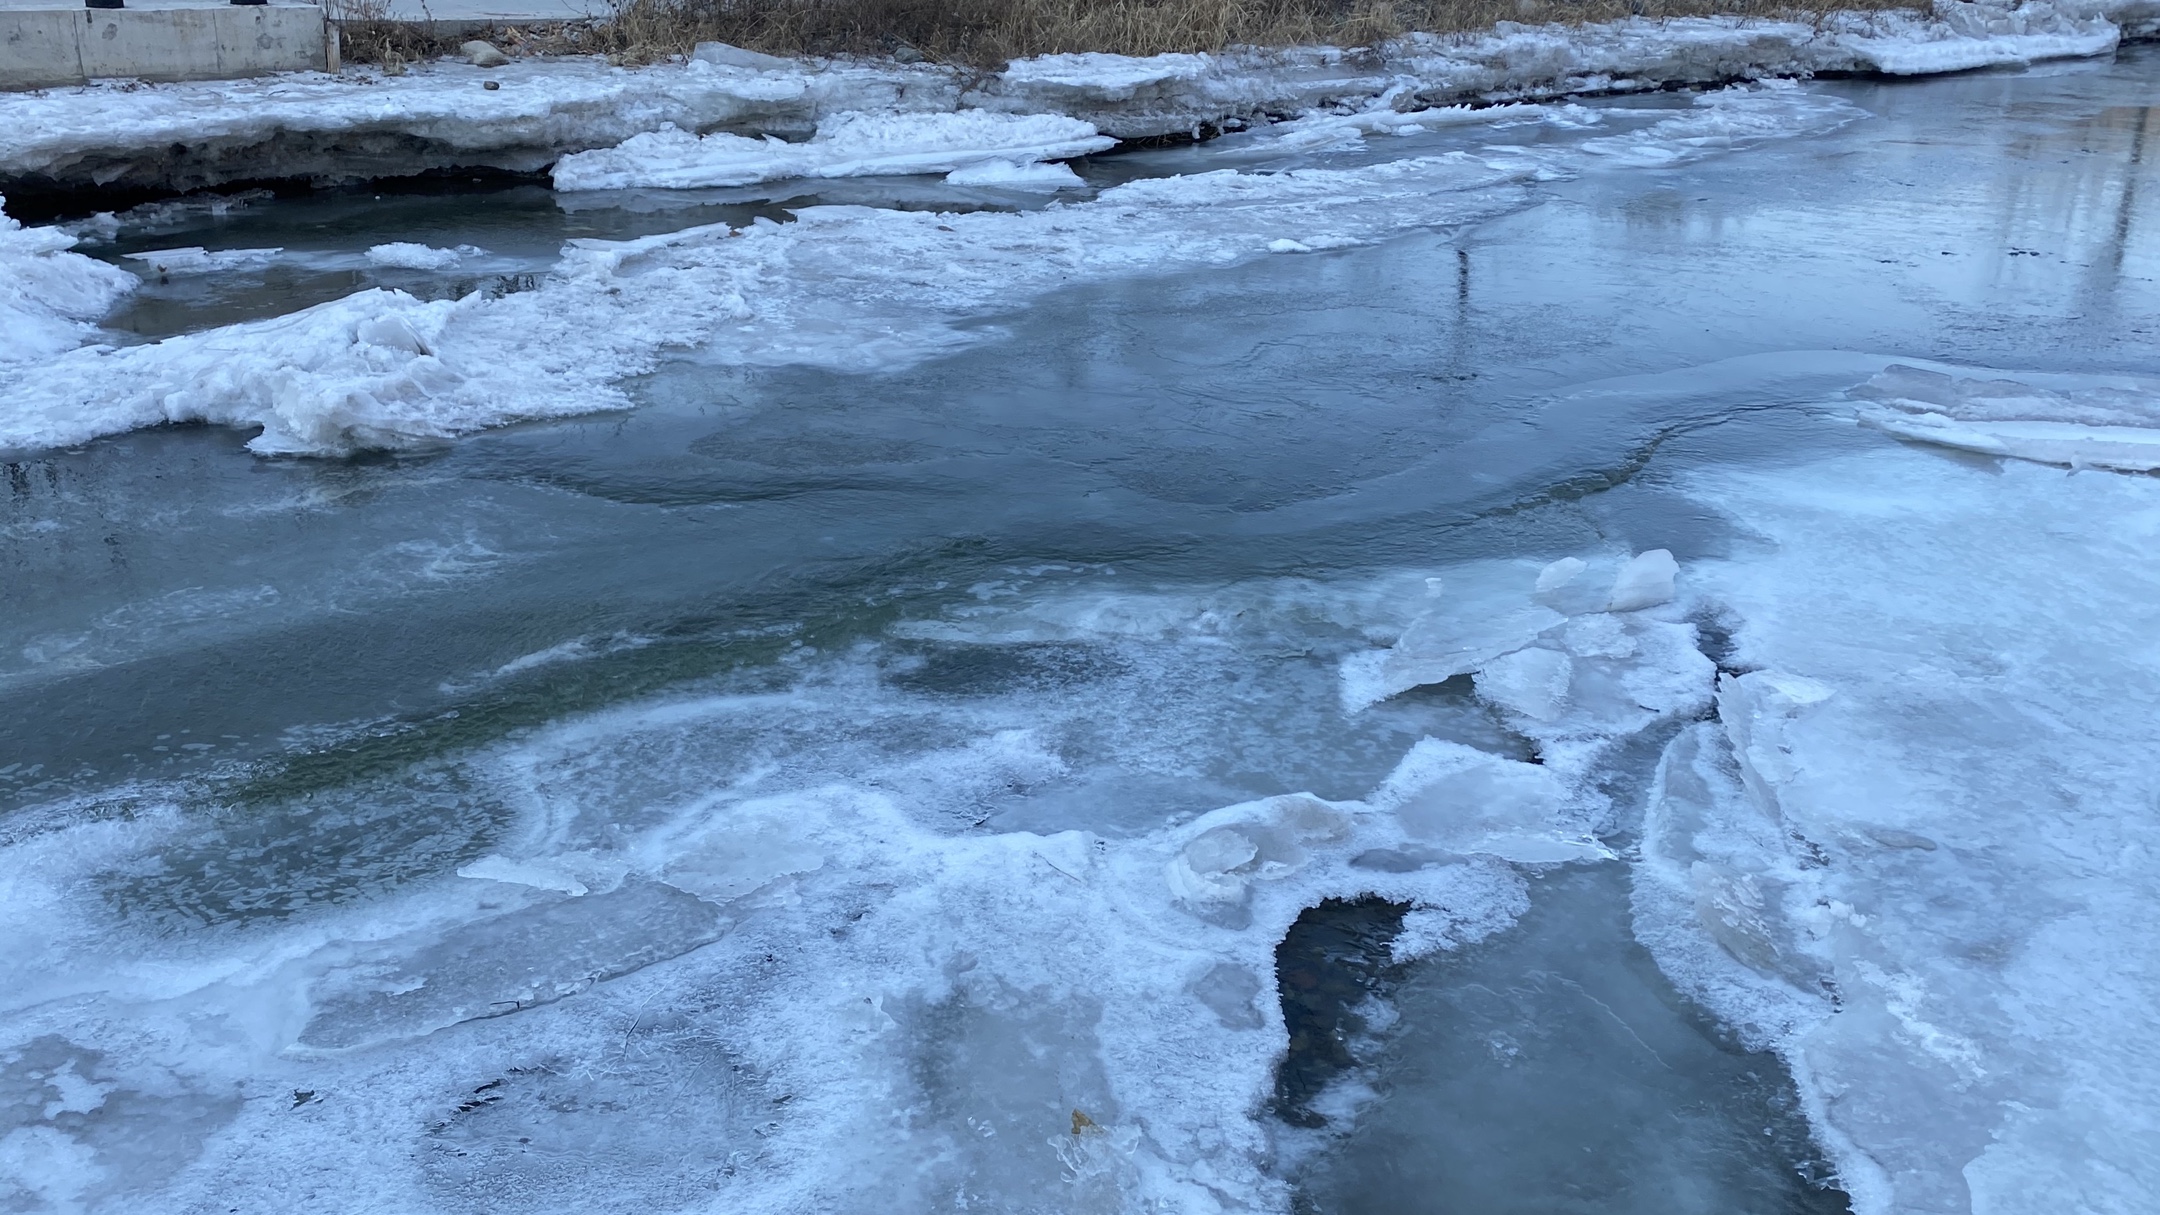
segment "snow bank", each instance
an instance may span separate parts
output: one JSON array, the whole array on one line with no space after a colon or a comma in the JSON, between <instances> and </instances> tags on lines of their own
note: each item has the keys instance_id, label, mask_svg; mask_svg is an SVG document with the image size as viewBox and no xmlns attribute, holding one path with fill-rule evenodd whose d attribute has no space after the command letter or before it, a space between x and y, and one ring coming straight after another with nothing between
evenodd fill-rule
<instances>
[{"instance_id":1,"label":"snow bank","mask_svg":"<svg viewBox=\"0 0 2160 1215\"><path fill-rule=\"evenodd\" d=\"M77 238L50 227L26 228L0 212L0 367L53 355L76 346L94 331L94 323L137 284L137 278L105 263L71 252Z\"/></svg>"},{"instance_id":2,"label":"snow bank","mask_svg":"<svg viewBox=\"0 0 2160 1215\"><path fill-rule=\"evenodd\" d=\"M1372 109L1378 99L1403 112L1476 100L1552 98L1583 91L1638 90L1836 71L1912 74L2106 53L2126 25L2142 33L2160 26L2160 9L2146 0L1941 1L1931 16L1894 12L1834 13L1810 23L1731 18L1640 19L1581 26L1500 24L1486 33L1447 36L1415 35L1359 53L1323 48L1144 57L1081 53L1021 60L988 77L933 65L806 60L777 65L701 58L631 71L584 59L518 62L485 71L452 61L423 65L403 76L297 74L256 80L144 86L132 84L0 95L0 187L194 189L247 178L391 176L459 165L535 171L564 156L663 132L803 135L836 114L989 112L1065 115L1118 140L1201 132L1293 115ZM756 149L724 142L693 155L682 134L649 145L656 157L752 155Z\"/></svg>"},{"instance_id":3,"label":"snow bank","mask_svg":"<svg viewBox=\"0 0 2160 1215\"><path fill-rule=\"evenodd\" d=\"M1866 453L1778 471L1739 468L1688 475L1686 491L1771 547L1760 556L1690 566L1688 588L1735 625L1734 673L1720 679L1717 720L1685 731L1666 751L1643 840L1637 924L1664 968L1733 1024L1788 1056L1861 1215L1908 1211L2139 1211L2160 1201L2155 994L2160 957L2146 928L2160 913L2160 887L2144 859L2160 848L2150 757L2160 753L2159 671L2150 640L2160 628L2160 581L2146 555L2160 535L2160 487L2147 477L2075 476L2017 461L1990 469L1888 444ZM1892 370L1885 382L2023 413L2035 398L2090 425L2144 414L2150 405L2107 378L2040 394L2025 385Z\"/></svg>"},{"instance_id":4,"label":"snow bank","mask_svg":"<svg viewBox=\"0 0 2160 1215\"><path fill-rule=\"evenodd\" d=\"M1897 364L1852 392L1862 404L1857 415L1862 424L1904 438L1987 454L2061 465L2142 472L2160 470L2160 385L2135 379L2089 382L2071 391L2058 391L2017 380L1968 378Z\"/></svg>"},{"instance_id":5,"label":"snow bank","mask_svg":"<svg viewBox=\"0 0 2160 1215\"><path fill-rule=\"evenodd\" d=\"M612 145L670 124L687 130L729 128L808 133L822 117L846 110L954 109L960 91L949 75L938 70L832 64L772 73L700 62L631 70L586 59L524 60L487 71L449 60L415 67L405 76L304 73L246 80L151 85L99 84L77 89L0 94L0 179L48 187L191 190L239 179L404 176L435 168L483 166L519 171L541 170L565 152Z\"/></svg>"},{"instance_id":6,"label":"snow bank","mask_svg":"<svg viewBox=\"0 0 2160 1215\"><path fill-rule=\"evenodd\" d=\"M674 189L742 185L784 179L1006 170L1103 151L1115 143L1087 123L1056 115L1021 116L966 110L953 113L897 114L847 113L822 120L813 138L799 144L720 133L700 137L672 126L634 137L613 148L564 156L552 170L555 187L565 191L638 188Z\"/></svg>"}]
</instances>

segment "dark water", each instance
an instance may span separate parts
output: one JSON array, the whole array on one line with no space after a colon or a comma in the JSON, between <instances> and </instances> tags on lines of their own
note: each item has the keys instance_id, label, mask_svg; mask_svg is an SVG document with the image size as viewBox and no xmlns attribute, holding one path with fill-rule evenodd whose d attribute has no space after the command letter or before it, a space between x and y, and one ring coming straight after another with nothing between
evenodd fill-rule
<instances>
[{"instance_id":1,"label":"dark water","mask_svg":"<svg viewBox=\"0 0 2160 1215\"><path fill-rule=\"evenodd\" d=\"M882 376L677 364L637 384L639 411L486 433L441 450L340 461L259 460L222 429L168 428L5 461L0 492L0 844L64 823L179 813L184 843L102 867L74 915L129 940L187 940L393 897L496 849L518 817L493 756L553 722L667 696L784 693L839 706L626 761L624 781L663 791L762 765L800 782L863 771L989 725L1027 725L1055 739L1066 775L950 798L952 828L1143 832L1173 817L1287 789L1359 797L1421 736L1519 748L1473 701L1441 689L1347 719L1333 705L1336 660L1377 640L1350 609L1315 608L1462 558L1665 546L1685 561L1747 542L1660 486L1667 471L1719 461L1794 462L1870 438L1829 422L1822 403L1856 377L1793 352L1841 349L2033 369L2153 371L2160 310L2150 49L2103 62L1903 84L1829 83L1875 119L1667 171L1608 171L1549 186L1540 206L1489 224L1361 249L1071 290L996 320L1001 338ZM1315 1211L1818 1211L1838 1209L1776 1059L1741 1051L1668 989L1626 931L1622 867L1546 875L1519 927L1473 949L1397 968L1380 962L1386 912L1329 912L1285 943L1285 972L1310 978L1307 1029L1359 1045L1293 1055L1281 1105L1295 1120L1326 1085L1350 1076L1376 1094L1355 1117L1312 1129L1301 1201ZM114 324L145 338L309 303L378 282L441 293L535 271L569 235L627 236L775 210L754 192L667 206L626 198L569 211L534 187L472 193L270 199L131 232L110 253L190 244L305 249L316 259L255 280L159 284ZM915 627L988 605L1157 599L1212 603L1232 622L1207 647L1136 633L1122 641L961 637ZM458 276L369 268L357 253L391 239L488 249ZM1207 164L1203 148L1095 168L1099 179ZM1394 1012L1386 1026L1348 1010L1377 993ZM1445 133L1369 154L1450 146ZM540 1187L526 1210L571 1193Z\"/></svg>"}]
</instances>

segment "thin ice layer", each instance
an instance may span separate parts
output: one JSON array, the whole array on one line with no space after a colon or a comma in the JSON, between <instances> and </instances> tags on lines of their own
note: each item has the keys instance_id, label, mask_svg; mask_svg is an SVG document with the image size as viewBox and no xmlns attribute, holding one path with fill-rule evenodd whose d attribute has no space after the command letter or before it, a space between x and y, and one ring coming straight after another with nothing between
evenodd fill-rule
<instances>
[{"instance_id":1,"label":"thin ice layer","mask_svg":"<svg viewBox=\"0 0 2160 1215\"><path fill-rule=\"evenodd\" d=\"M1981 453L2061 465L2144 472L2160 469L2160 386L2132 376L2085 382L2066 390L2013 379L1964 376L1895 364L1853 391L1862 424L1903 438Z\"/></svg>"},{"instance_id":2,"label":"thin ice layer","mask_svg":"<svg viewBox=\"0 0 2160 1215\"><path fill-rule=\"evenodd\" d=\"M1108 149L1116 140L1101 136L1091 124L1057 115L1015 115L966 110L954 113L897 114L847 113L823 119L811 139L798 143L721 133L699 136L672 126L634 137L613 148L567 155L552 169L555 188L567 191L637 188L681 189L741 185L792 178L820 178L935 173L1062 160Z\"/></svg>"},{"instance_id":3,"label":"thin ice layer","mask_svg":"<svg viewBox=\"0 0 2160 1215\"><path fill-rule=\"evenodd\" d=\"M1746 672L1720 681L1717 722L1683 734L1667 753L1646 831L1637 914L1662 964L1727 1018L1788 1055L1859 1211L2137 1211L2160 1202L2155 999L2160 958L2145 927L2160 915L2160 888L2143 859L2160 846L2149 757L2159 753L2160 583L2146 555L2160 535L2160 491L2148 477L2064 473L2025 462L1985 467L1886 442L1876 450L1789 470L1731 470L1687 476L1690 493L1769 545L1761 556L1693 566L1689 584L1738 623L1734 664ZM2120 384L2099 380L2085 398L2103 402Z\"/></svg>"},{"instance_id":4,"label":"thin ice layer","mask_svg":"<svg viewBox=\"0 0 2160 1215\"><path fill-rule=\"evenodd\" d=\"M54 355L76 346L94 331L94 323L139 282L134 276L106 264L70 251L78 241L73 236L52 227L24 228L20 223L0 212L0 367Z\"/></svg>"}]
</instances>

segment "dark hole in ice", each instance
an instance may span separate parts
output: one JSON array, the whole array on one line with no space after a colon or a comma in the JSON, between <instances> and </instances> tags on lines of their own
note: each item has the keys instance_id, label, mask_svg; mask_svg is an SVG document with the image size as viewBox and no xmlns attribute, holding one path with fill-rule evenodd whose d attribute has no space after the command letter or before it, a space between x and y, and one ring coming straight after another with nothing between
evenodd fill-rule
<instances>
[{"instance_id":1,"label":"dark hole in ice","mask_svg":"<svg viewBox=\"0 0 2160 1215\"><path fill-rule=\"evenodd\" d=\"M1400 965L1391 964L1389 943L1400 930L1405 908L1375 899L1325 903L1304 913L1277 950L1290 1050L1278 1074L1275 1110L1284 1121L1322 1133L1295 1155L1300 1215L1842 1215L1850 1208L1809 1135L1789 1074L1776 1056L1746 1050L1673 989L1632 935L1627 870L1618 864L1549 872L1532 879L1531 909L1513 928L1481 943ZM1361 1103L1326 1099L1330 1085L1353 1076L1373 1093ZM1357 1012L1375 995L1391 1009L1384 1025Z\"/></svg>"},{"instance_id":2,"label":"dark hole in ice","mask_svg":"<svg viewBox=\"0 0 2160 1215\"><path fill-rule=\"evenodd\" d=\"M1400 932L1410 905L1369 898L1352 901L1330 899L1303 912L1276 949L1276 970L1289 1041L1288 1052L1278 1069L1273 1107L1277 1116L1297 1127L1326 1127L1328 1119L1311 1108L1312 1101L1331 1083L1359 1064L1352 1045L1368 1028L1358 1009L1368 999L1380 994L1401 969L1392 962L1390 944Z\"/></svg>"}]
</instances>

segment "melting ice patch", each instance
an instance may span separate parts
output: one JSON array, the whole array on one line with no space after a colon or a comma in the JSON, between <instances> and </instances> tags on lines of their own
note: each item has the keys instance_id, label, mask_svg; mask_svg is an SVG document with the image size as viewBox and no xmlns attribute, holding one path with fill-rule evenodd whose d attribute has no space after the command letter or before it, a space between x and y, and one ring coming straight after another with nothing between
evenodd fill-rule
<instances>
[{"instance_id":1,"label":"melting ice patch","mask_svg":"<svg viewBox=\"0 0 2160 1215\"><path fill-rule=\"evenodd\" d=\"M935 173L983 174L1100 152L1116 144L1087 122L1059 115L1016 115L964 109L954 113L847 113L823 119L812 139L799 143L722 133L700 136L669 126L657 132L638 135L613 148L564 156L553 169L554 186L563 191L638 188L680 189L742 185L793 178L827 178Z\"/></svg>"},{"instance_id":2,"label":"melting ice patch","mask_svg":"<svg viewBox=\"0 0 2160 1215\"><path fill-rule=\"evenodd\" d=\"M1979 379L1895 364L1850 393L1861 403L1857 414L1862 424L1904 438L1991 455L2013 457L2050 464L2139 472L2160 470L2160 385L2135 379L2085 383L2064 391L2013 379Z\"/></svg>"},{"instance_id":3,"label":"melting ice patch","mask_svg":"<svg viewBox=\"0 0 2160 1215\"><path fill-rule=\"evenodd\" d=\"M0 213L0 367L56 354L77 345L94 330L94 323L137 284L135 277L110 265L70 251L77 242L76 237L52 227L28 228Z\"/></svg>"}]
</instances>

